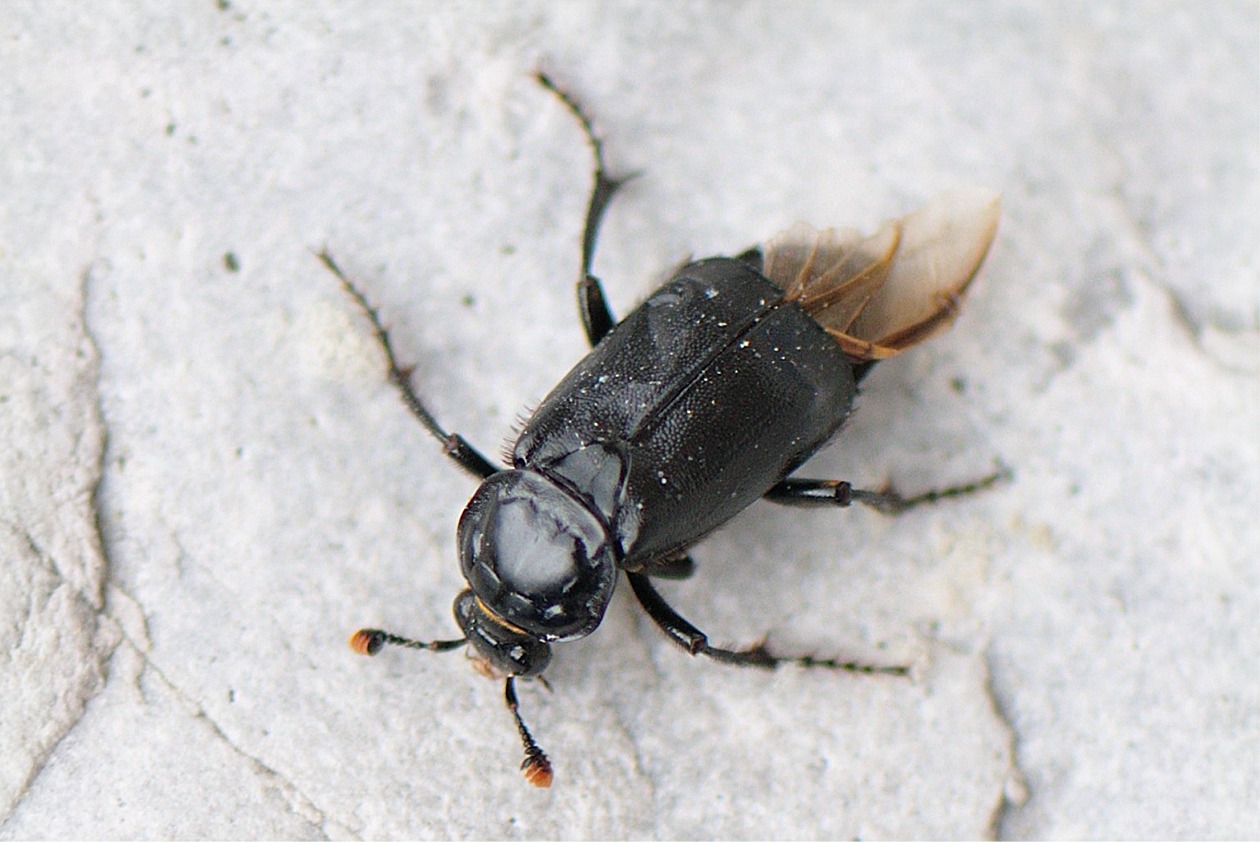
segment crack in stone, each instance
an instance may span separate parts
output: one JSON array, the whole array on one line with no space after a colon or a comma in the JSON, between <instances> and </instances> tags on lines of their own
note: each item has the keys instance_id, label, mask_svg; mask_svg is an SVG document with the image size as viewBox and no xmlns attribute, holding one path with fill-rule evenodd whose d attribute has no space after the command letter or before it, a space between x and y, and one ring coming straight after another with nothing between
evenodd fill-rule
<instances>
[{"instance_id":1,"label":"crack in stone","mask_svg":"<svg viewBox=\"0 0 1260 842\"><path fill-rule=\"evenodd\" d=\"M644 756L635 731L626 720L620 705L613 700L610 704L616 724L631 745L634 762L634 770L637 777L646 782L649 792L650 805L649 813L651 820L651 831L648 835L652 838L661 838L662 834L658 819L660 812L658 808L660 799L657 782L653 776L648 773L644 761Z\"/></svg>"},{"instance_id":2,"label":"crack in stone","mask_svg":"<svg viewBox=\"0 0 1260 842\"><path fill-rule=\"evenodd\" d=\"M990 657L987 652L982 657L985 673L984 692L992 707L994 714L1007 730L1009 736L1009 764L1007 776L998 800L993 809L988 826L988 836L993 839L1002 839L1004 826L1016 811L1026 806L1031 797L1026 777L1019 764L1019 735L998 694L994 681Z\"/></svg>"},{"instance_id":3,"label":"crack in stone","mask_svg":"<svg viewBox=\"0 0 1260 842\"><path fill-rule=\"evenodd\" d=\"M117 597L107 599L106 615L118 624L122 636L133 646L146 653L152 650L152 644L149 632L147 615L139 599L117 583L111 580L108 585L108 593L117 595ZM119 597L134 608L134 612L138 617L139 626L138 634L128 631L129 627L128 619L121 616L119 609ZM138 642L137 635L143 639Z\"/></svg>"},{"instance_id":4,"label":"crack in stone","mask_svg":"<svg viewBox=\"0 0 1260 842\"><path fill-rule=\"evenodd\" d=\"M195 718L203 722L224 746L251 765L257 773L274 782L289 804L293 813L321 831L324 839L351 835L348 829L329 817L300 788L277 769L238 746L197 701L185 692L174 681L128 638L128 642L144 665L145 670L150 670L172 694L184 704ZM137 684L142 676L143 671L137 677Z\"/></svg>"},{"instance_id":5,"label":"crack in stone","mask_svg":"<svg viewBox=\"0 0 1260 842\"><path fill-rule=\"evenodd\" d=\"M1228 327L1210 318L1202 319L1196 316L1190 301L1165 279L1169 269L1167 261L1153 242L1150 228L1133 208L1133 200L1123 186L1128 180L1123 178L1108 192L1119 211L1119 215L1128 225L1128 240L1141 257L1141 263L1137 267L1142 278L1165 296L1169 303L1174 324L1181 328L1193 346L1215 367L1224 372L1236 375L1249 375L1254 373L1229 364L1214 355L1204 342L1205 336L1212 328L1228 335L1260 332L1260 326L1240 329ZM1122 169L1127 168L1127 162L1122 161Z\"/></svg>"},{"instance_id":6,"label":"crack in stone","mask_svg":"<svg viewBox=\"0 0 1260 842\"><path fill-rule=\"evenodd\" d=\"M321 831L327 839L331 828L336 835L350 836L348 829L331 819L291 781L276 769L237 746L201 705L175 684L149 657L147 614L141 602L119 585L114 578L115 569L107 529L108 520L105 513L104 484L111 456L109 424L102 399L102 348L88 317L92 271L91 266L80 275L80 325L92 355L86 363L92 367L95 417L101 431L101 440L94 479L90 485L89 504L93 519L95 546L104 566L100 598L93 610L99 621L107 621L119 631L116 640L107 652L102 652L100 665L102 676L96 695L105 687L113 654L124 640L145 666L136 676L136 688L143 698L142 676L148 669L232 752L246 761L262 776L273 781L288 803L293 813ZM112 588L136 606L146 640L135 641L124 619L114 615L114 609L104 597L107 588ZM62 740L73 730L73 723L46 754L23 788L23 795ZM187 555L173 530L172 535L181 556L178 566ZM32 536L27 541L38 551ZM84 713L87 708L90 697L84 700Z\"/></svg>"},{"instance_id":7,"label":"crack in stone","mask_svg":"<svg viewBox=\"0 0 1260 842\"><path fill-rule=\"evenodd\" d=\"M49 761L61 745L83 719L92 700L104 690L108 677L108 665L119 643L119 637L102 635L103 627L114 624L104 609L104 582L112 568L103 531L99 491L104 472L108 440L108 429L101 400L101 349L88 320L88 299L92 273L90 265L80 275L77 326L90 352L83 361L93 392L91 412L101 438L87 502L92 520L92 545L90 550L95 553L104 569L95 594L86 593L74 586L58 565L55 557L48 553L29 530L20 530L28 546L44 567L55 578L56 588L71 587L76 601L83 605L95 621L88 650L96 654L96 663L88 666L96 675L91 687L80 684L74 688L83 694L80 699L81 706L72 721L66 722L60 734L35 757L31 757L31 766L6 815L0 821L0 826L19 809ZM85 429L76 438L72 451L76 456L80 452Z\"/></svg>"},{"instance_id":8,"label":"crack in stone","mask_svg":"<svg viewBox=\"0 0 1260 842\"><path fill-rule=\"evenodd\" d=\"M93 548L100 559L103 569L102 574L97 581L97 591L91 601L99 617L104 610L104 583L110 577L113 565L105 535L101 489L105 474L110 444L109 427L102 398L103 374L103 356L102 347L92 327L88 312L94 269L89 265L80 273L78 319L84 340L90 352L84 362L89 371L92 394L92 418L99 432L94 476L90 484L87 502L92 519Z\"/></svg>"}]
</instances>

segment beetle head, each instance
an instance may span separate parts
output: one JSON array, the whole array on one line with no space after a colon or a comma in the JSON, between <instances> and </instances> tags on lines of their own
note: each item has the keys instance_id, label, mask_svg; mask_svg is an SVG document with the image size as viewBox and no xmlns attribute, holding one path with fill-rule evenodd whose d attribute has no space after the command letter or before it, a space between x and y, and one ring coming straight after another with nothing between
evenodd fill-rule
<instances>
[{"instance_id":1,"label":"beetle head","mask_svg":"<svg viewBox=\"0 0 1260 842\"><path fill-rule=\"evenodd\" d=\"M549 663L551 656L550 646L536 636L508 623L488 609L472 591L464 590L457 597L454 604L454 613L457 621L472 648L477 665L488 677L503 678L511 676L528 677L541 674Z\"/></svg>"}]
</instances>

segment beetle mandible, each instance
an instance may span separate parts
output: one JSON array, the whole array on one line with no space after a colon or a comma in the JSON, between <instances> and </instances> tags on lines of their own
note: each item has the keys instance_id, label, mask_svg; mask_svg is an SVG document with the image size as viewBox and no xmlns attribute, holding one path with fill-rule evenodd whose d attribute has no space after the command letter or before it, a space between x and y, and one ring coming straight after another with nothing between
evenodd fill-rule
<instances>
[{"instance_id":1,"label":"beetle mandible","mask_svg":"<svg viewBox=\"0 0 1260 842\"><path fill-rule=\"evenodd\" d=\"M907 668L772 654L763 643L744 649L722 649L670 607L651 582L654 577L680 578L692 572L689 547L760 498L795 506L845 507L856 501L889 512L986 488L1006 474L1004 469L978 481L904 498L891 491L859 491L844 481L795 478L791 473L834 436L849 416L859 383L875 364L949 326L996 233L999 199L992 192L975 190L948 195L866 237L848 230L815 230L802 224L735 257L715 257L687 263L622 321L616 323L592 267L597 232L606 206L623 181L606 173L601 142L580 104L540 72L536 78L578 119L594 156L594 182L585 219L577 294L582 324L593 349L538 406L511 447L509 467L499 468L462 438L441 426L411 386L410 372L399 364L378 312L325 250L318 255L369 319L386 357L388 376L407 406L456 464L482 481L457 523L458 552L467 587L455 598L454 613L463 637L423 643L371 628L355 632L350 645L361 654L375 654L386 644L445 651L467 646L480 672L504 679L505 698L524 747L523 773L535 786L550 786L553 768L519 714L514 679L540 677L551 659L550 644L585 637L599 626L621 573L651 620L687 652L738 665L768 667L789 663L873 673L906 674Z\"/></svg>"}]
</instances>

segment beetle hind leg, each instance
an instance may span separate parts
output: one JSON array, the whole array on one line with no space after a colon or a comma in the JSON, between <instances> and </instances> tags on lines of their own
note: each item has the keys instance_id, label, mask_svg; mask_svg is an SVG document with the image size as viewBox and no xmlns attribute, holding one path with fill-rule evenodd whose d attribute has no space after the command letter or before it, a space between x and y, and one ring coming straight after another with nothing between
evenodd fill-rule
<instances>
[{"instance_id":1,"label":"beetle hind leg","mask_svg":"<svg viewBox=\"0 0 1260 842\"><path fill-rule=\"evenodd\" d=\"M985 490L999 482L1011 479L1013 472L1006 465L999 463L998 469L990 474L971 482L931 490L907 497L900 494L888 486L878 491L854 489L847 481L797 478L787 478L776 484L763 496L766 500L784 505L803 507L831 507L846 508L856 501L886 514L900 514L913 508L951 498L965 496Z\"/></svg>"},{"instance_id":2,"label":"beetle hind leg","mask_svg":"<svg viewBox=\"0 0 1260 842\"><path fill-rule=\"evenodd\" d=\"M805 667L833 669L868 674L904 676L909 674L909 667L902 665L875 665L832 658L820 658L813 656L782 656L771 653L767 647L764 639L753 646L742 650L727 649L710 645L707 636L676 612L653 587L647 575L640 573L627 573L636 597L649 616L668 637L692 655L703 655L720 662L740 666L773 669L786 664L793 664Z\"/></svg>"}]
</instances>

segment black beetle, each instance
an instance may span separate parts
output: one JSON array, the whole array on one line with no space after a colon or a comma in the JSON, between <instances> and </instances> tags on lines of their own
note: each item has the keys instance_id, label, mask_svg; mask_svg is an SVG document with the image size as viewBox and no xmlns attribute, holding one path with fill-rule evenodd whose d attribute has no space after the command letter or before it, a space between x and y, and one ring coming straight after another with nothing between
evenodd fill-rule
<instances>
[{"instance_id":1,"label":"black beetle","mask_svg":"<svg viewBox=\"0 0 1260 842\"><path fill-rule=\"evenodd\" d=\"M369 318L386 355L389 376L408 407L457 464L483 481L458 521L458 550L467 588L457 596L453 610L464 637L423 643L369 628L355 633L350 643L357 652L374 655L385 643L441 651L466 646L482 672L505 679L505 696L525 747L524 774L535 785L550 786L553 769L518 714L514 677L539 677L551 659L550 644L587 636L600 624L621 571L651 619L686 651L734 664L765 667L786 663L903 675L907 668L773 655L763 643L744 650L721 649L671 608L651 584L651 577L684 577L693 569L687 548L760 498L791 505L846 507L856 500L888 512L988 487L1005 473L906 499L890 491L858 491L845 482L788 476L838 432L850 413L858 384L874 363L918 343L950 324L995 235L999 198L986 190L953 194L866 237L850 231L817 231L801 224L761 248L687 263L630 315L616 324L590 266L603 210L623 181L607 176L600 142L579 105L541 72L537 77L581 122L597 165L584 228L578 299L583 325L593 348L536 409L510 450L510 467L502 470L437 422L411 387L409 371L400 366L378 313L326 252L318 254Z\"/></svg>"}]
</instances>

